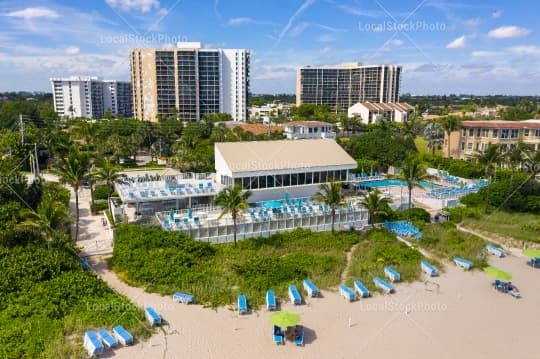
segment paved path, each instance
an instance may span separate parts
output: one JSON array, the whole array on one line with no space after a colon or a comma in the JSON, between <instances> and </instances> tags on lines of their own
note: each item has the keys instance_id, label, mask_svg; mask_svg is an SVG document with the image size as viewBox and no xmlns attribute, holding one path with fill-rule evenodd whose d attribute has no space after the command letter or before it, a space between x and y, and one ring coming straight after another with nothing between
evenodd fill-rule
<instances>
[{"instance_id":1,"label":"paved path","mask_svg":"<svg viewBox=\"0 0 540 359\"><path fill-rule=\"evenodd\" d=\"M456 228L460 231L474 235L485 240L486 241L495 243L502 247L505 247L506 252L518 257L525 258L529 258L526 256L522 253L522 249L513 247L509 247L498 239L493 237L488 236L484 234L468 228L462 227L459 223L458 225L457 223Z\"/></svg>"}]
</instances>

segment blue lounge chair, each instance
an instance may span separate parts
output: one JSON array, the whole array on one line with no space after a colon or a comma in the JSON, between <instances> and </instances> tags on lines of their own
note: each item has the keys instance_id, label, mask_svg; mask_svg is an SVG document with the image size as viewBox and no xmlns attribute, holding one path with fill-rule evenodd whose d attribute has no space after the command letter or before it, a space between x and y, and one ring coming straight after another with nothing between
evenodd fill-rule
<instances>
[{"instance_id":1,"label":"blue lounge chair","mask_svg":"<svg viewBox=\"0 0 540 359\"><path fill-rule=\"evenodd\" d=\"M355 280L354 283L354 287L361 297L369 297L370 293L368 289L365 286L360 280Z\"/></svg>"},{"instance_id":2,"label":"blue lounge chair","mask_svg":"<svg viewBox=\"0 0 540 359\"><path fill-rule=\"evenodd\" d=\"M374 277L373 281L376 287L382 290L387 294L392 293L394 290L393 286L389 283L378 277Z\"/></svg>"},{"instance_id":3,"label":"blue lounge chair","mask_svg":"<svg viewBox=\"0 0 540 359\"><path fill-rule=\"evenodd\" d=\"M298 305L302 304L302 299L298 290L295 285L290 285L288 288L289 296L291 301L294 305Z\"/></svg>"},{"instance_id":4,"label":"blue lounge chair","mask_svg":"<svg viewBox=\"0 0 540 359\"><path fill-rule=\"evenodd\" d=\"M238 310L239 314L245 314L249 311L248 310L247 300L244 294L240 295L239 294L237 302Z\"/></svg>"},{"instance_id":5,"label":"blue lounge chair","mask_svg":"<svg viewBox=\"0 0 540 359\"><path fill-rule=\"evenodd\" d=\"M133 336L126 330L121 326L119 325L114 327L113 326L113 331L114 335L121 344L125 346L133 344Z\"/></svg>"},{"instance_id":6,"label":"blue lounge chair","mask_svg":"<svg viewBox=\"0 0 540 359\"><path fill-rule=\"evenodd\" d=\"M276 344L284 344L284 336L282 331L280 327L274 325L273 342Z\"/></svg>"},{"instance_id":7,"label":"blue lounge chair","mask_svg":"<svg viewBox=\"0 0 540 359\"><path fill-rule=\"evenodd\" d=\"M427 261L422 261L421 264L421 268L423 272L430 276L437 276L438 274L437 269Z\"/></svg>"},{"instance_id":8,"label":"blue lounge chair","mask_svg":"<svg viewBox=\"0 0 540 359\"><path fill-rule=\"evenodd\" d=\"M99 355L103 353L104 348L96 332L92 330L88 330L85 334L83 343L85 348L87 352L90 357Z\"/></svg>"},{"instance_id":9,"label":"blue lounge chair","mask_svg":"<svg viewBox=\"0 0 540 359\"><path fill-rule=\"evenodd\" d=\"M111 348L117 346L118 342L106 329L100 328L98 331L98 336L99 338L107 348Z\"/></svg>"},{"instance_id":10,"label":"blue lounge chair","mask_svg":"<svg viewBox=\"0 0 540 359\"><path fill-rule=\"evenodd\" d=\"M393 282L399 282L400 280L400 274L390 266L385 266L384 269L385 276L391 280Z\"/></svg>"},{"instance_id":11,"label":"blue lounge chair","mask_svg":"<svg viewBox=\"0 0 540 359\"><path fill-rule=\"evenodd\" d=\"M268 290L266 293L266 298L267 310L276 310L277 308L276 300L274 291L272 290Z\"/></svg>"},{"instance_id":12,"label":"blue lounge chair","mask_svg":"<svg viewBox=\"0 0 540 359\"><path fill-rule=\"evenodd\" d=\"M504 257L505 253L505 252L502 248L495 246L491 244L488 244L486 247L488 253L495 255L498 257Z\"/></svg>"},{"instance_id":13,"label":"blue lounge chair","mask_svg":"<svg viewBox=\"0 0 540 359\"><path fill-rule=\"evenodd\" d=\"M340 285L339 287L340 295L350 302L352 302L356 300L356 296L353 290L350 288L344 285Z\"/></svg>"},{"instance_id":14,"label":"blue lounge chair","mask_svg":"<svg viewBox=\"0 0 540 359\"><path fill-rule=\"evenodd\" d=\"M460 267L466 270L468 270L473 267L473 263L470 261L466 259L459 257L455 257L454 260L455 264Z\"/></svg>"},{"instance_id":15,"label":"blue lounge chair","mask_svg":"<svg viewBox=\"0 0 540 359\"><path fill-rule=\"evenodd\" d=\"M148 321L152 326L155 325L161 325L161 318L159 314L151 307L146 307L145 310L145 316Z\"/></svg>"},{"instance_id":16,"label":"blue lounge chair","mask_svg":"<svg viewBox=\"0 0 540 359\"><path fill-rule=\"evenodd\" d=\"M310 279L305 279L303 282L303 287L310 297L318 297L319 295L319 291L318 289L313 283Z\"/></svg>"},{"instance_id":17,"label":"blue lounge chair","mask_svg":"<svg viewBox=\"0 0 540 359\"><path fill-rule=\"evenodd\" d=\"M176 292L173 296L173 300L174 302L187 304L194 303L195 299L196 298L192 295L187 294L179 292Z\"/></svg>"},{"instance_id":18,"label":"blue lounge chair","mask_svg":"<svg viewBox=\"0 0 540 359\"><path fill-rule=\"evenodd\" d=\"M303 346L304 342L304 331L302 327L301 326L297 326L298 333L294 340L296 346Z\"/></svg>"}]
</instances>

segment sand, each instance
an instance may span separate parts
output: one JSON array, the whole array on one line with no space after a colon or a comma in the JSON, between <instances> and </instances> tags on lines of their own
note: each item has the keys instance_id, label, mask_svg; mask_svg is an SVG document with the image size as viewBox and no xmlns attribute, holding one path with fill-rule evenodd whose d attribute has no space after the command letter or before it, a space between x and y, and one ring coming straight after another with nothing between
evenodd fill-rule
<instances>
[{"instance_id":1,"label":"sand","mask_svg":"<svg viewBox=\"0 0 540 359\"><path fill-rule=\"evenodd\" d=\"M305 347L297 347L290 342L283 346L272 344L272 327L268 321L269 313L264 309L258 309L249 314L240 316L232 309L222 308L217 311L200 306L173 303L170 297L146 293L142 289L130 287L123 283L99 261L95 269L109 285L142 307L153 306L168 323L147 341L137 343L133 346L115 349L110 355L120 359L159 358L356 358L364 357L371 358L539 358L535 344L540 330L538 307L540 300L540 272L525 265L526 258L512 255L505 258L490 258L490 263L513 274L513 282L521 291L523 298L519 299L495 291L490 287L491 279L480 271L464 272L449 263L445 273L436 278L424 278L425 282L396 284L396 293L391 295L377 295L348 304L336 291L323 291L321 298L308 298L305 305L295 307L285 302L281 309L299 312L306 330Z\"/></svg>"}]
</instances>

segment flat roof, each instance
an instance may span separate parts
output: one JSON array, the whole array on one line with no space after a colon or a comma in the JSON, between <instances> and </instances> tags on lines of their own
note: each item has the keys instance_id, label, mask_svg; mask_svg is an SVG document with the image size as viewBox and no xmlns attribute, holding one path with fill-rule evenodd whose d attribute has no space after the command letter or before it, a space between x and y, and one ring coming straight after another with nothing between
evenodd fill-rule
<instances>
[{"instance_id":1,"label":"flat roof","mask_svg":"<svg viewBox=\"0 0 540 359\"><path fill-rule=\"evenodd\" d=\"M293 141L289 140L267 141L234 142L218 143L215 144L216 149L221 155L227 166L231 172L253 172L279 170L298 169L317 167L341 166L345 168L356 168L357 164L355 160L335 141L331 139L304 139Z\"/></svg>"},{"instance_id":2,"label":"flat roof","mask_svg":"<svg viewBox=\"0 0 540 359\"><path fill-rule=\"evenodd\" d=\"M400 103L382 103L366 102L360 103L369 110L372 111L389 111L396 110L404 112L413 111L415 110L415 108L407 103L404 102Z\"/></svg>"},{"instance_id":3,"label":"flat roof","mask_svg":"<svg viewBox=\"0 0 540 359\"><path fill-rule=\"evenodd\" d=\"M332 126L332 124L327 122L317 121L293 121L284 124L283 123L284 127L313 127L328 126Z\"/></svg>"},{"instance_id":4,"label":"flat roof","mask_svg":"<svg viewBox=\"0 0 540 359\"><path fill-rule=\"evenodd\" d=\"M493 128L497 129L499 128L503 129L518 128L532 128L536 129L540 128L540 120L536 119L530 119L532 120L518 121L499 120L479 121L462 121L460 124L461 127L466 128L480 128L478 127L487 128Z\"/></svg>"}]
</instances>

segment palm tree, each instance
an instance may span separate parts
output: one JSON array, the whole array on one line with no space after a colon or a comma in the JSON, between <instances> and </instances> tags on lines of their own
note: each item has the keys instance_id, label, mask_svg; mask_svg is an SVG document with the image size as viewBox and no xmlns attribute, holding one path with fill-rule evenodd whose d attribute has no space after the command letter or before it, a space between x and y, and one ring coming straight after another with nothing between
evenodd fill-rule
<instances>
[{"instance_id":1,"label":"palm tree","mask_svg":"<svg viewBox=\"0 0 540 359\"><path fill-rule=\"evenodd\" d=\"M344 195L343 197L341 182L333 181L328 183L324 183L320 185L320 191L313 195L313 199L322 203L323 203L331 208L331 215L332 219L331 228L332 232L334 232L335 219L336 207L344 205Z\"/></svg>"},{"instance_id":2,"label":"palm tree","mask_svg":"<svg viewBox=\"0 0 540 359\"><path fill-rule=\"evenodd\" d=\"M78 238L79 228L79 190L88 176L88 159L86 155L75 148L71 148L66 158L63 158L51 171L58 176L61 183L71 186L75 194L76 218L75 242Z\"/></svg>"},{"instance_id":3,"label":"palm tree","mask_svg":"<svg viewBox=\"0 0 540 359\"><path fill-rule=\"evenodd\" d=\"M513 186L514 172L518 170L518 166L522 164L524 157L523 151L525 147L523 143L519 142L516 147L512 148L504 154L504 161L511 171L510 184L508 191L513 191Z\"/></svg>"},{"instance_id":4,"label":"palm tree","mask_svg":"<svg viewBox=\"0 0 540 359\"><path fill-rule=\"evenodd\" d=\"M37 209L37 211L29 210L24 211L23 216L27 218L16 226L18 229L35 231L45 236L47 241L49 250L51 249L51 244L54 236L54 232L63 228L69 221L69 211L67 206L61 201L55 198L53 194L46 192L43 196Z\"/></svg>"},{"instance_id":5,"label":"palm tree","mask_svg":"<svg viewBox=\"0 0 540 359\"><path fill-rule=\"evenodd\" d=\"M531 178L533 181L540 172L540 151L536 151L531 146L527 146L523 151L523 162L527 169L531 174Z\"/></svg>"},{"instance_id":6,"label":"palm tree","mask_svg":"<svg viewBox=\"0 0 540 359\"><path fill-rule=\"evenodd\" d=\"M218 219L227 214L231 215L233 221L234 239L234 244L236 247L237 237L237 217L241 211L245 211L248 207L247 199L251 196L252 192L249 190L243 190L240 185L236 184L231 188L226 188L219 192L216 196L214 200L214 204L221 207L222 211Z\"/></svg>"},{"instance_id":7,"label":"palm tree","mask_svg":"<svg viewBox=\"0 0 540 359\"><path fill-rule=\"evenodd\" d=\"M441 124L447 136L447 157L450 158L450 137L451 133L457 131L460 127L460 119L454 116L448 116L443 119Z\"/></svg>"},{"instance_id":8,"label":"palm tree","mask_svg":"<svg viewBox=\"0 0 540 359\"><path fill-rule=\"evenodd\" d=\"M425 126L424 130L423 135L427 142L428 149L430 149L433 157L437 149L441 149L444 142L444 131L442 127L439 123L435 122L431 122L431 123Z\"/></svg>"},{"instance_id":9,"label":"palm tree","mask_svg":"<svg viewBox=\"0 0 540 359\"><path fill-rule=\"evenodd\" d=\"M491 178L493 174L496 170L496 166L501 162L503 156L501 150L500 146L497 144L489 144L486 150L482 152L477 152L474 157L477 163L483 167L484 174L488 182L486 189L486 195L485 200L484 213L487 213L488 208L489 204L489 193L491 182Z\"/></svg>"},{"instance_id":10,"label":"palm tree","mask_svg":"<svg viewBox=\"0 0 540 359\"><path fill-rule=\"evenodd\" d=\"M374 189L368 194L363 195L363 200L359 203L363 206L368 210L368 216L369 214L368 222L373 228L375 223L375 215L382 214L387 216L385 209L391 200L387 198L382 197L381 193L378 189Z\"/></svg>"},{"instance_id":11,"label":"palm tree","mask_svg":"<svg viewBox=\"0 0 540 359\"><path fill-rule=\"evenodd\" d=\"M102 161L101 166L96 169L93 173L93 177L97 180L105 182L107 186L107 203L110 204L110 199L114 184L119 178L125 177L125 175L119 172L123 170L113 162L106 158ZM111 214L111 216L114 226L114 215Z\"/></svg>"},{"instance_id":12,"label":"palm tree","mask_svg":"<svg viewBox=\"0 0 540 359\"><path fill-rule=\"evenodd\" d=\"M96 135L96 127L90 122L86 120L80 120L72 127L74 137L79 140L83 142L87 146L91 143Z\"/></svg>"},{"instance_id":13,"label":"palm tree","mask_svg":"<svg viewBox=\"0 0 540 359\"><path fill-rule=\"evenodd\" d=\"M421 187L418 181L425 181L430 180L435 177L429 174L428 175L426 168L417 157L413 156L409 156L405 161L404 165L402 166L399 178L407 183L408 191L408 216L410 220L410 213L412 202L412 191L415 186Z\"/></svg>"}]
</instances>

